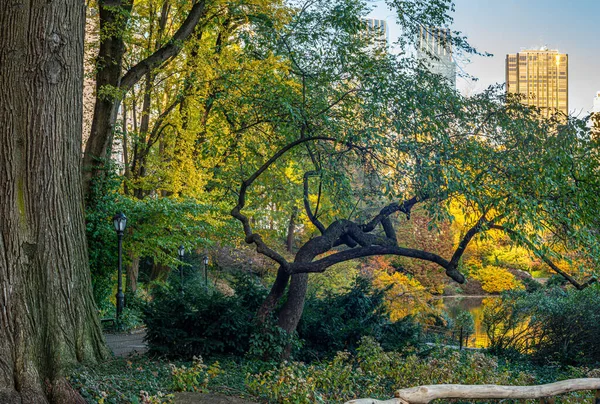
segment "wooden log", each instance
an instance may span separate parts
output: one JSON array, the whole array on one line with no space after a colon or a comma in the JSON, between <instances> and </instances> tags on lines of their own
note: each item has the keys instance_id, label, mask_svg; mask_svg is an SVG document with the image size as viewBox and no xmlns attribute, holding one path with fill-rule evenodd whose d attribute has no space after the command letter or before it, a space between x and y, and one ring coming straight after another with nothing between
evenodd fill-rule
<instances>
[{"instance_id":1,"label":"wooden log","mask_svg":"<svg viewBox=\"0 0 600 404\"><path fill-rule=\"evenodd\" d=\"M600 391L600 378L583 378L579 379L572 379L543 385L531 386L472 385L458 385L454 384L428 385L398 390L395 399L383 401L372 399L362 399L349 401L345 404L426 404L436 399L539 399L576 391L596 390L596 404L600 404L600 399L598 391Z\"/></svg>"}]
</instances>

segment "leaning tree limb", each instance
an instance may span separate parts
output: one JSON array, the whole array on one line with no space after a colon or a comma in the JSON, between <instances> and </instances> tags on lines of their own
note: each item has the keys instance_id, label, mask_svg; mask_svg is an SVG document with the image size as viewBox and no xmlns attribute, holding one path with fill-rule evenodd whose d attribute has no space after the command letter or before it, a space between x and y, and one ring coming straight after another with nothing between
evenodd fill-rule
<instances>
[{"instance_id":1,"label":"leaning tree limb","mask_svg":"<svg viewBox=\"0 0 600 404\"><path fill-rule=\"evenodd\" d=\"M309 199L309 178L318 175L318 171L306 171L303 177L303 201L306 215L314 226L323 234L325 231L325 226L317 219L316 214L313 214Z\"/></svg>"},{"instance_id":2,"label":"leaning tree limb","mask_svg":"<svg viewBox=\"0 0 600 404\"><path fill-rule=\"evenodd\" d=\"M427 385L399 390L395 393L396 398L390 400L382 401L368 398L349 401L345 404L426 404L437 399L538 399L576 391L595 390L600 390L600 378L582 378L566 380L548 384L533 386L473 385L459 385L455 384Z\"/></svg>"},{"instance_id":3,"label":"leaning tree limb","mask_svg":"<svg viewBox=\"0 0 600 404\"><path fill-rule=\"evenodd\" d=\"M238 196L238 202L231 212L232 216L242 223L246 244L256 244L257 252L261 253L274 260L280 265L282 269L286 269L289 263L283 256L272 249L263 241L261 236L253 231L248 217L241 213L242 209L245 207L247 190L260 175L262 175L265 171L288 151L298 145L311 141L323 140L336 141L335 138L319 136L302 138L288 144L277 151L274 155L255 171L252 175L242 182Z\"/></svg>"},{"instance_id":4,"label":"leaning tree limb","mask_svg":"<svg viewBox=\"0 0 600 404\"><path fill-rule=\"evenodd\" d=\"M553 270L564 278L578 290L582 290L586 288L597 281L597 279L593 277L582 284L569 274L558 267L553 261L549 259L547 255L542 252L529 240L516 231L505 226L497 225L491 225L490 228L503 231L511 235L522 242L541 259Z\"/></svg>"}]
</instances>

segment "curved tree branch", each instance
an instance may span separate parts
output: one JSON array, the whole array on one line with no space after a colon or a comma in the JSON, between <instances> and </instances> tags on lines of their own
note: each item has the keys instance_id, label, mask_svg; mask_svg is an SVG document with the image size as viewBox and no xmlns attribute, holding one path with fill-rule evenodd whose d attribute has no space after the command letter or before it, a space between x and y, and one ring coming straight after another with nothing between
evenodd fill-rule
<instances>
[{"instance_id":1,"label":"curved tree branch","mask_svg":"<svg viewBox=\"0 0 600 404\"><path fill-rule=\"evenodd\" d=\"M289 264L284 257L266 245L259 234L254 233L250 225L249 218L240 212L244 208L246 201L246 195L248 187L263 173L273 164L288 151L296 146L310 141L325 140L335 142L337 139L329 137L316 137L302 138L288 144L279 150L266 162L248 178L242 182L238 196L238 204L231 210L231 215L242 223L245 236L246 243L250 244L254 243L257 248L257 252L262 253L280 264L282 268L286 269Z\"/></svg>"},{"instance_id":2,"label":"curved tree branch","mask_svg":"<svg viewBox=\"0 0 600 404\"><path fill-rule=\"evenodd\" d=\"M511 235L526 244L528 248L532 251L539 257L553 270L564 278L570 283L578 290L582 290L594 283L597 282L597 279L593 277L584 283L580 283L573 277L561 269L551 260L544 254L529 240L516 231L505 226L497 225L491 225L490 228L503 231Z\"/></svg>"},{"instance_id":3,"label":"curved tree branch","mask_svg":"<svg viewBox=\"0 0 600 404\"><path fill-rule=\"evenodd\" d=\"M400 212L404 213L409 220L411 210L414 205L427 199L423 197L419 198L415 196L401 203L394 202L388 205L381 209L379 214L374 217L371 221L362 226L363 231L368 232L372 231L384 218L388 217L392 214L396 212Z\"/></svg>"},{"instance_id":4,"label":"curved tree branch","mask_svg":"<svg viewBox=\"0 0 600 404\"><path fill-rule=\"evenodd\" d=\"M395 255L419 259L432 262L437 264L444 268L450 267L449 261L436 254L424 251L391 245L372 245L369 246L346 250L328 256L316 261L309 263L294 263L289 266L287 270L291 273L316 273L323 272L328 268L338 263L358 258L379 255ZM465 279L463 275L458 272L451 272L447 274L453 279L459 283L464 283Z\"/></svg>"},{"instance_id":5,"label":"curved tree branch","mask_svg":"<svg viewBox=\"0 0 600 404\"><path fill-rule=\"evenodd\" d=\"M122 78L119 87L124 94L143 77L146 73L159 66L167 60L177 55L182 48L184 42L193 32L200 19L206 14L206 0L195 2L187 17L180 27L169 41L169 42L157 50L152 54L129 69Z\"/></svg>"},{"instance_id":6,"label":"curved tree branch","mask_svg":"<svg viewBox=\"0 0 600 404\"><path fill-rule=\"evenodd\" d=\"M318 171L309 171L304 173L303 180L303 199L305 211L309 219L322 234L325 232L325 227L312 212L309 199L309 186L308 182L310 177L318 175Z\"/></svg>"}]
</instances>

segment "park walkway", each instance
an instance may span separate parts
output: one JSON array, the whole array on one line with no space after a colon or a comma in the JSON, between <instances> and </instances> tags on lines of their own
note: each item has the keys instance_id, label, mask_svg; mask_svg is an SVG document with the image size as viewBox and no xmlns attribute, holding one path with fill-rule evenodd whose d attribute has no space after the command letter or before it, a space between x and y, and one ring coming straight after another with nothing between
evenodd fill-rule
<instances>
[{"instance_id":1,"label":"park walkway","mask_svg":"<svg viewBox=\"0 0 600 404\"><path fill-rule=\"evenodd\" d=\"M133 355L144 354L148 350L147 345L144 340L146 334L144 328L128 333L120 333L116 334L108 333L105 334L106 343L116 357L128 357ZM258 404L247 400L236 397L214 394L192 393L175 393L175 404Z\"/></svg>"},{"instance_id":2,"label":"park walkway","mask_svg":"<svg viewBox=\"0 0 600 404\"><path fill-rule=\"evenodd\" d=\"M148 349L144 339L146 334L144 328L143 328L127 333L110 334L108 333L105 334L106 343L116 357L126 357L138 354L144 354Z\"/></svg>"}]
</instances>

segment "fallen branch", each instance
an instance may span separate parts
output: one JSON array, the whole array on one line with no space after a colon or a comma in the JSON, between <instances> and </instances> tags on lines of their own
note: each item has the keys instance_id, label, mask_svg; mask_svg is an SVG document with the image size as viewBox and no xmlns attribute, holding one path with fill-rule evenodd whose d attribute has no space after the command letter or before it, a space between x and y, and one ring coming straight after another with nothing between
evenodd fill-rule
<instances>
[{"instance_id":1,"label":"fallen branch","mask_svg":"<svg viewBox=\"0 0 600 404\"><path fill-rule=\"evenodd\" d=\"M454 384L428 385L398 390L394 399L383 401L372 399L361 399L349 401L345 404L426 404L436 399L538 399L576 391L593 390L600 390L600 378L582 378L566 380L548 384L533 386L511 386L489 385L460 385Z\"/></svg>"}]
</instances>

